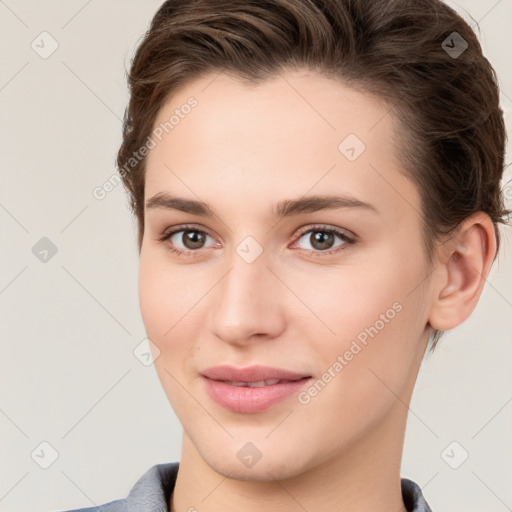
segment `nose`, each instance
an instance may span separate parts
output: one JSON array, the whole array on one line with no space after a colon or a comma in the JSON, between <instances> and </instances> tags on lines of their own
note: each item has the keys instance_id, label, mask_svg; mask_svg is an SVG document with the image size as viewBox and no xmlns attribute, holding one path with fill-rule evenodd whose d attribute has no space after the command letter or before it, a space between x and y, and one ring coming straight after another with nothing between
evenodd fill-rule
<instances>
[{"instance_id":1,"label":"nose","mask_svg":"<svg viewBox=\"0 0 512 512\"><path fill-rule=\"evenodd\" d=\"M285 286L276 276L276 270L269 268L268 260L263 252L256 260L249 263L235 252L230 260L229 268L222 278L211 297L212 305L210 319L210 327L211 333L227 343L241 346L257 336L261 339L276 338L285 328Z\"/></svg>"}]
</instances>

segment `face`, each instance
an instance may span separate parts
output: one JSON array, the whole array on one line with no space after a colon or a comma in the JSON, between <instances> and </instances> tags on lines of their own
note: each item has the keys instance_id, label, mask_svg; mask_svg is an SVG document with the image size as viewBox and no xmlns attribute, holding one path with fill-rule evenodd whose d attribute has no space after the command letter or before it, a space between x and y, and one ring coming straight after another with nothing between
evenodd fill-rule
<instances>
[{"instance_id":1,"label":"face","mask_svg":"<svg viewBox=\"0 0 512 512\"><path fill-rule=\"evenodd\" d=\"M145 225L140 257L139 290L141 311L148 337L158 349L155 364L161 383L183 427L186 441L212 469L239 479L265 480L295 476L385 439L403 419L428 337L428 271L420 227L420 198L414 185L403 173L400 157L393 148L401 130L384 102L316 73L296 70L257 85L246 85L223 74L204 77L179 90L162 108L155 123L155 143L147 159ZM241 387L212 381L204 376L208 369L221 364L241 369L257 365L289 371L306 378L295 382L267 383L263 388ZM172 198L204 203L203 207Z\"/></svg>"}]
</instances>

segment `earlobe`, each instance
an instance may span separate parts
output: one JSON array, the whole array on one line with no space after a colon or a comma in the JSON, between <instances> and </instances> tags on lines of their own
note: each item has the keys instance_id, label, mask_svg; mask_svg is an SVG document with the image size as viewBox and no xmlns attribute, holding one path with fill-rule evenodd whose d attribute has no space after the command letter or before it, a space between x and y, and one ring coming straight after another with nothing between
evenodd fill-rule
<instances>
[{"instance_id":1,"label":"earlobe","mask_svg":"<svg viewBox=\"0 0 512 512\"><path fill-rule=\"evenodd\" d=\"M429 319L429 325L437 330L444 331L452 329L464 322L471 314L476 307L496 252L496 238L494 226L490 217L481 211L472 215L465 220L455 235L439 247L439 261L440 271L434 283L433 298Z\"/></svg>"}]
</instances>

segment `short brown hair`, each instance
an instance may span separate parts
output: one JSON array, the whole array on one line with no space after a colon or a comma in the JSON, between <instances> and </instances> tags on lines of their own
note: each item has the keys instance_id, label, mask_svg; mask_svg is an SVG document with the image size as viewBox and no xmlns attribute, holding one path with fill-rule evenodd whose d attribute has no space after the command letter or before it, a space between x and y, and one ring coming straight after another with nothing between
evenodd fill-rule
<instances>
[{"instance_id":1,"label":"short brown hair","mask_svg":"<svg viewBox=\"0 0 512 512\"><path fill-rule=\"evenodd\" d=\"M397 142L405 172L417 186L422 200L421 217L427 257L431 259L436 241L458 227L467 216L479 210L488 214L494 223L497 242L499 247L498 225L510 211L505 209L500 188L504 167L505 129L495 72L483 53L474 31L454 10L437 0L168 0L161 5L134 56L128 76L130 100L124 116L123 139L117 158L117 165L130 198L130 205L138 221L138 243L140 251L144 230L145 158L138 160L128 172L126 163L148 138L161 107L178 88L209 73L223 71L251 83L258 83L275 76L285 68L304 68L318 71L383 99L402 123L404 136ZM434 346L441 334L435 330Z\"/></svg>"}]
</instances>

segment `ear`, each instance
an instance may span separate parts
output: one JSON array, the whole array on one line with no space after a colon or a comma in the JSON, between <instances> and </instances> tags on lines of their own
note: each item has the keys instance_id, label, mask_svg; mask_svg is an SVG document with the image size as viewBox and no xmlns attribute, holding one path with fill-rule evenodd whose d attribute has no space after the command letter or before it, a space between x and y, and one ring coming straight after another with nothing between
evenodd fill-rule
<instances>
[{"instance_id":1,"label":"ear","mask_svg":"<svg viewBox=\"0 0 512 512\"><path fill-rule=\"evenodd\" d=\"M450 330L464 322L471 314L475 308L480 296L488 274L496 254L496 235L494 226L490 217L482 212L477 212L465 219L461 224L457 232L439 246L437 254L439 267L434 281L433 298L429 318L429 324L434 328L441 331Z\"/></svg>"}]
</instances>

